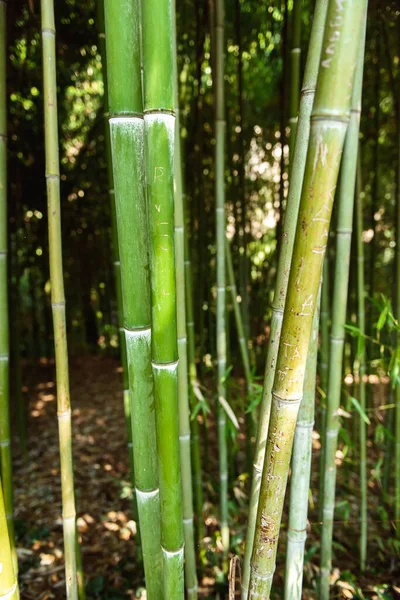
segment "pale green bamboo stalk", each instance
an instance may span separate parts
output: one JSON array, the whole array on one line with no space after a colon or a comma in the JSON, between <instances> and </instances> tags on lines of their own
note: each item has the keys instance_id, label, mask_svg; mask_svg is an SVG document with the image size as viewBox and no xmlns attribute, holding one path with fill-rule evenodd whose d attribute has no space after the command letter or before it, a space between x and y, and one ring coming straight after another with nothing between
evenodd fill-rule
<instances>
[{"instance_id":1,"label":"pale green bamboo stalk","mask_svg":"<svg viewBox=\"0 0 400 600\"><path fill-rule=\"evenodd\" d=\"M330 341L330 354L328 385L324 462L325 466L324 475L323 520L321 542L321 572L320 595L321 600L329 600L330 575L332 556L332 543L335 500L336 468L336 452L340 423L338 414L340 406L342 379L342 368L349 280L352 227L354 204L360 115L364 60L367 0L363 0L359 5L360 13L357 17L362 26L360 37L359 35L357 66L352 95L350 119L344 147L340 179L338 205L338 217L336 235L336 258L332 308L332 323Z\"/></svg>"},{"instance_id":2,"label":"pale green bamboo stalk","mask_svg":"<svg viewBox=\"0 0 400 600\"><path fill-rule=\"evenodd\" d=\"M198 379L195 357L195 341L194 318L193 300L192 273L187 226L184 229L185 283L185 287L187 338L188 343L187 348L188 360L190 405L192 411L198 402L203 400ZM191 422L191 452L193 475L194 496L197 521L197 536L199 543L204 537L203 503L204 505L203 495L202 476L200 446L199 429L199 425L196 416Z\"/></svg>"},{"instance_id":3,"label":"pale green bamboo stalk","mask_svg":"<svg viewBox=\"0 0 400 600\"><path fill-rule=\"evenodd\" d=\"M152 359L155 393L156 420L161 508L161 542L163 553L164 597L173 600L181 600L184 595L184 541L182 521L182 501L180 467L178 408L178 362L176 304L176 276L174 250L174 189L173 185L175 137L174 94L174 40L173 9L171 0L143 0L142 5L143 70L145 121L145 144L147 195L149 218L152 309L153 336L152 341Z\"/></svg>"},{"instance_id":4,"label":"pale green bamboo stalk","mask_svg":"<svg viewBox=\"0 0 400 600\"><path fill-rule=\"evenodd\" d=\"M220 491L220 523L222 544L225 555L228 553L230 536L228 520L228 462L226 432L226 414L223 405L226 400L226 371L227 367L226 348L226 286L225 263L225 228L225 175L224 171L225 155L226 127L224 104L224 59L225 55L224 46L224 0L215 0L215 77L214 81L215 97L215 183L216 217L217 274L217 350L218 372L218 432Z\"/></svg>"},{"instance_id":5,"label":"pale green bamboo stalk","mask_svg":"<svg viewBox=\"0 0 400 600\"><path fill-rule=\"evenodd\" d=\"M326 253L323 268L323 277L321 295L320 332L321 341L319 371L320 369L320 384L323 395L321 399L320 412L320 445L319 468L319 490L318 503L319 521L322 522L324 486L324 458L325 444L326 422L326 396L328 389L328 374L329 352L329 317L330 313L329 290L329 257Z\"/></svg>"},{"instance_id":6,"label":"pale green bamboo stalk","mask_svg":"<svg viewBox=\"0 0 400 600\"><path fill-rule=\"evenodd\" d=\"M356 223L357 245L357 302L358 326L361 336L365 336L365 280L364 267L365 263L364 256L363 225L363 206L360 143L358 149L357 169L356 192ZM361 525L360 548L360 566L362 571L365 571L367 553L368 517L368 505L367 501L368 493L367 470L367 425L361 415L359 420L360 436L359 442L360 454L360 488L361 500L360 513ZM358 354L359 400L362 411L366 413L366 387L364 378L366 371L365 340L362 340L362 344Z\"/></svg>"},{"instance_id":7,"label":"pale green bamboo stalk","mask_svg":"<svg viewBox=\"0 0 400 600\"><path fill-rule=\"evenodd\" d=\"M110 119L110 130L121 277L122 304L129 382L133 450L135 466L135 483L139 517L142 535L142 547L147 597L151 600L162 598L162 557L160 543L160 500L158 484L158 470L152 370L151 365L151 312L146 202L144 175L144 126L140 69L139 20L139 0L105 0L106 46Z\"/></svg>"},{"instance_id":8,"label":"pale green bamboo stalk","mask_svg":"<svg viewBox=\"0 0 400 600\"><path fill-rule=\"evenodd\" d=\"M46 178L47 189L51 295L55 349L57 396L57 406L61 467L62 505L67 599L78 600L77 563L77 539L72 454L71 407L70 402L68 356L62 255L60 188L57 106L56 61L54 8L53 0L42 0L41 5L44 95Z\"/></svg>"},{"instance_id":9,"label":"pale green bamboo stalk","mask_svg":"<svg viewBox=\"0 0 400 600\"><path fill-rule=\"evenodd\" d=\"M177 322L178 356L179 360L178 371L179 427L179 435L181 470L183 529L185 545L185 584L188 600L196 600L198 596L198 589L196 569L196 560L193 513L192 469L191 460L191 439L188 376L188 363L186 317L185 296L185 221L182 185L183 175L183 168L181 156L180 123L177 52L176 25L176 4L174 0L173 5L173 24L174 30L173 43L174 73L175 91L174 95L175 105L175 143L174 162L175 198L174 230L177 302Z\"/></svg>"},{"instance_id":10,"label":"pale green bamboo stalk","mask_svg":"<svg viewBox=\"0 0 400 600\"><path fill-rule=\"evenodd\" d=\"M291 267L272 393L272 405L257 516L251 567L249 598L269 599L275 564L277 547L295 426L302 393L308 346L320 282L334 195L349 117L350 103L349 90L352 86L360 33L360 0L344 0L340 3L330 0L328 10L321 63L311 120L310 136Z\"/></svg>"},{"instance_id":11,"label":"pale green bamboo stalk","mask_svg":"<svg viewBox=\"0 0 400 600\"><path fill-rule=\"evenodd\" d=\"M272 316L263 388L263 393L259 416L259 421L253 469L252 485L249 506L249 514L246 539L242 584L242 600L247 600L250 574L250 560L252 552L263 465L267 440L271 403L271 392L274 379L283 314L287 291L301 191L306 161L308 143L310 132L310 117L313 104L326 17L328 0L317 0L315 8L314 16L301 95L296 142L292 162L291 177L278 266L274 298L272 306Z\"/></svg>"},{"instance_id":12,"label":"pale green bamboo stalk","mask_svg":"<svg viewBox=\"0 0 400 600\"><path fill-rule=\"evenodd\" d=\"M6 39L6 13L7 5L5 1L1 0L0 5L0 462L6 515L13 559L14 571L18 574L18 563L15 546L13 514L13 491L10 434L9 391L9 327L7 258L8 254L7 221L7 140L6 65L7 48Z\"/></svg>"},{"instance_id":13,"label":"pale green bamboo stalk","mask_svg":"<svg viewBox=\"0 0 400 600\"><path fill-rule=\"evenodd\" d=\"M303 392L303 397L301 401L294 438L292 461L292 473L290 483L290 498L288 531L287 540L285 583L285 600L301 600L305 546L307 535L307 520L312 454L312 439L314 420L316 385L316 374L318 351L319 312L319 301L317 311L315 311L307 358Z\"/></svg>"},{"instance_id":14,"label":"pale green bamboo stalk","mask_svg":"<svg viewBox=\"0 0 400 600\"><path fill-rule=\"evenodd\" d=\"M290 53L290 69L291 73L290 84L289 114L290 137L289 142L290 158L294 150L298 118L300 91L301 47L301 18L302 0L293 0L292 19L292 45Z\"/></svg>"},{"instance_id":15,"label":"pale green bamboo stalk","mask_svg":"<svg viewBox=\"0 0 400 600\"><path fill-rule=\"evenodd\" d=\"M0 480L0 563L1 567L0 572L0 599L9 600L19 600L19 591L17 578L14 571L13 562L13 554L10 542L9 533L9 529L6 516L6 511L3 493L3 488L1 478ZM0 14L3 8L0 5Z\"/></svg>"}]
</instances>

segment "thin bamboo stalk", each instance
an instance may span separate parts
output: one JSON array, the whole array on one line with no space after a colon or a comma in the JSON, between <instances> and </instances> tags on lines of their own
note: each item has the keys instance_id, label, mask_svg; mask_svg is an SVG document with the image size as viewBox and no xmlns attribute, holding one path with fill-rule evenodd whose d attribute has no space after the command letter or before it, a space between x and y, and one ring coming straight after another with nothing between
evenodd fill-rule
<instances>
[{"instance_id":1,"label":"thin bamboo stalk","mask_svg":"<svg viewBox=\"0 0 400 600\"><path fill-rule=\"evenodd\" d=\"M189 384L190 406L193 411L198 401L202 401L202 396L198 379L195 357L195 340L194 317L193 300L192 273L187 226L184 229L185 283L185 298L187 334L188 346L187 344L189 379ZM193 477L194 496L197 520L196 524L198 542L202 540L204 536L203 506L204 502L203 497L202 475L201 462L199 430L199 424L196 416L191 422L191 454Z\"/></svg>"},{"instance_id":2,"label":"thin bamboo stalk","mask_svg":"<svg viewBox=\"0 0 400 600\"><path fill-rule=\"evenodd\" d=\"M229 549L229 541L230 535L228 521L228 466L226 432L226 414L223 405L226 399L226 370L227 366L226 351L226 286L225 263L225 182L224 166L225 158L226 126L224 104L224 0L216 0L215 5L215 134L216 141L215 150L215 178L216 220L217 270L217 349L218 371L218 432L220 483L220 524L223 550L226 556Z\"/></svg>"},{"instance_id":3,"label":"thin bamboo stalk","mask_svg":"<svg viewBox=\"0 0 400 600\"><path fill-rule=\"evenodd\" d=\"M289 114L290 137L289 142L289 152L291 157L294 150L297 127L299 105L300 89L301 49L301 16L302 0L294 0L292 12L292 45L290 53L290 68L291 72L290 85Z\"/></svg>"},{"instance_id":4,"label":"thin bamboo stalk","mask_svg":"<svg viewBox=\"0 0 400 600\"><path fill-rule=\"evenodd\" d=\"M109 117L108 85L106 51L105 17L104 12L104 0L97 0L97 24L99 49L102 62L102 71L104 91L104 103L105 139L109 203L110 201L112 261L113 260L114 281L116 293L118 324L120 354L123 376L123 400L125 419L127 431L129 459L131 477L132 497L132 513L136 523L137 531L135 540L139 563L141 558L140 528L139 524L134 471L134 464L130 400L126 345L123 324L123 312L121 282L121 274L118 239L115 199L110 136Z\"/></svg>"},{"instance_id":5,"label":"thin bamboo stalk","mask_svg":"<svg viewBox=\"0 0 400 600\"><path fill-rule=\"evenodd\" d=\"M0 391L0 461L5 507L13 560L14 570L18 574L18 563L15 546L13 514L13 492L11 451L10 438L9 373L9 320L8 297L8 270L7 266L8 258L7 215L7 130L6 81L6 58L7 54L6 33L6 12L7 6L5 1L0 1Z\"/></svg>"},{"instance_id":6,"label":"thin bamboo stalk","mask_svg":"<svg viewBox=\"0 0 400 600\"><path fill-rule=\"evenodd\" d=\"M317 0L312 28L301 96L296 140L292 163L291 179L288 200L277 273L274 298L272 306L272 316L264 379L263 390L253 469L252 485L251 489L242 584L242 600L247 600L250 575L250 560L252 552L256 519L269 423L271 406L271 393L274 379L283 314L287 292L289 275L292 256L301 191L306 161L308 143L310 132L310 117L313 104L326 17L328 0Z\"/></svg>"},{"instance_id":7,"label":"thin bamboo stalk","mask_svg":"<svg viewBox=\"0 0 400 600\"><path fill-rule=\"evenodd\" d=\"M9 533L9 529L6 516L6 511L3 493L2 481L0 479L0 563L1 567L0 572L0 599L15 600L19 600L20 594L19 596L18 582L14 571L13 562L13 554L10 542Z\"/></svg>"},{"instance_id":8,"label":"thin bamboo stalk","mask_svg":"<svg viewBox=\"0 0 400 600\"><path fill-rule=\"evenodd\" d=\"M67 599L78 600L77 563L77 539L72 454L72 438L67 339L62 256L60 190L57 107L56 60L54 8L53 0L42 0L41 5L43 64L44 92L45 140L46 172L46 181L47 187L51 296L55 349L57 396L57 407L61 465L62 504Z\"/></svg>"},{"instance_id":9,"label":"thin bamboo stalk","mask_svg":"<svg viewBox=\"0 0 400 600\"><path fill-rule=\"evenodd\" d=\"M364 268L365 264L364 255L363 226L363 204L361 166L360 145L358 151L356 190L356 222L357 244L357 302L358 326L361 337L365 335L365 279ZM359 423L360 473L360 490L361 498L360 513L361 525L360 548L360 564L361 570L365 570L367 551L367 533L368 529L367 524L367 496L368 492L367 473L367 425L362 417L360 417ZM365 414L366 408L366 388L365 381L366 367L365 344L363 338L358 351L358 368L359 384L358 388L360 407Z\"/></svg>"},{"instance_id":10,"label":"thin bamboo stalk","mask_svg":"<svg viewBox=\"0 0 400 600\"><path fill-rule=\"evenodd\" d=\"M314 421L316 382L316 374L318 349L319 311L319 303L314 315L312 330L308 351L303 393L296 425L293 448L292 467L288 531L287 537L288 541L286 556L285 589L285 600L301 600L305 544L307 537L307 518L310 482L312 450L312 437Z\"/></svg>"},{"instance_id":11,"label":"thin bamboo stalk","mask_svg":"<svg viewBox=\"0 0 400 600\"><path fill-rule=\"evenodd\" d=\"M319 425L320 431L320 445L319 468L319 495L318 499L319 521L322 522L324 487L324 461L326 422L326 396L328 389L328 375L329 353L329 321L330 313L329 290L329 256L326 252L323 268L323 277L321 293L320 333L321 339L319 371L320 369L320 381L323 397L321 398L320 413L320 421Z\"/></svg>"},{"instance_id":12,"label":"thin bamboo stalk","mask_svg":"<svg viewBox=\"0 0 400 600\"><path fill-rule=\"evenodd\" d=\"M172 600L184 598L184 541L182 521L182 501L180 467L178 408L178 360L176 306L176 278L174 248L174 189L173 184L175 135L174 96L174 35L172 3L168 0L145 0L142 4L143 64L145 123L145 144L147 195L149 222L152 309L153 336L152 341L152 360L154 381L161 510L161 542L163 553L164 597Z\"/></svg>"},{"instance_id":13,"label":"thin bamboo stalk","mask_svg":"<svg viewBox=\"0 0 400 600\"><path fill-rule=\"evenodd\" d=\"M396 213L396 269L397 273L396 280L396 318L400 319L400 105L397 101L397 147L398 151L397 162L397 177L396 204L397 208ZM400 385L397 381L395 392L395 484L395 519L397 524L396 531L396 537L400 539ZM400 343L400 333L397 331L397 347Z\"/></svg>"},{"instance_id":14,"label":"thin bamboo stalk","mask_svg":"<svg viewBox=\"0 0 400 600\"><path fill-rule=\"evenodd\" d=\"M238 302L237 295L238 295L233 267L230 243L226 237L226 263L228 279L231 295L237 333L245 377L247 401L250 401L253 393L253 379L251 371L250 360L248 346L241 309ZM247 433L246 437L247 451L250 468L249 472L251 471L251 467L253 455L253 448L252 439L253 433L256 429L255 413L253 410L252 413L246 413L246 423Z\"/></svg>"},{"instance_id":15,"label":"thin bamboo stalk","mask_svg":"<svg viewBox=\"0 0 400 600\"><path fill-rule=\"evenodd\" d=\"M271 412L252 555L249 598L269 598L275 563L279 532L296 420L302 393L309 340L321 276L334 195L350 110L348 87L352 86L360 33L360 2L356 0L330 1L325 29L323 51L311 121L310 136L291 266L273 387Z\"/></svg>"},{"instance_id":16,"label":"thin bamboo stalk","mask_svg":"<svg viewBox=\"0 0 400 600\"><path fill-rule=\"evenodd\" d=\"M185 586L189 600L196 600L198 596L193 514L193 505L190 416L188 380L188 363L186 317L185 296L185 261L184 252L185 224L182 182L183 178L182 174L183 168L181 157L180 122L177 53L176 22L176 3L173 1L173 24L174 28L173 47L174 52L175 110L174 177L175 183L175 195L174 231L175 251L177 303L177 326L178 356L179 360L178 371L179 427L179 435L181 471L183 527L185 546Z\"/></svg>"},{"instance_id":17,"label":"thin bamboo stalk","mask_svg":"<svg viewBox=\"0 0 400 600\"><path fill-rule=\"evenodd\" d=\"M162 597L162 563L160 543L160 501L159 496L156 433L154 409L153 382L151 367L151 321L147 218L144 178L144 128L140 66L139 21L139 0L105 0L106 46L110 119L110 131L121 278L124 335L125 339L129 382L132 437L135 468L135 481L139 518L142 534L142 547L147 596L152 600Z\"/></svg>"},{"instance_id":18,"label":"thin bamboo stalk","mask_svg":"<svg viewBox=\"0 0 400 600\"><path fill-rule=\"evenodd\" d=\"M360 3L359 9L363 11L357 16L363 26L359 37L357 66L351 103L350 119L345 141L340 178L338 206L338 217L336 235L336 258L332 308L332 324L330 340L330 357L328 382L326 434L324 481L323 518L321 545L321 572L320 595L321 600L328 600L329 594L332 547L333 523L335 499L336 469L336 453L340 422L338 412L340 405L341 394L343 357L350 265L352 226L354 206L359 129L364 60L367 1Z\"/></svg>"}]
</instances>

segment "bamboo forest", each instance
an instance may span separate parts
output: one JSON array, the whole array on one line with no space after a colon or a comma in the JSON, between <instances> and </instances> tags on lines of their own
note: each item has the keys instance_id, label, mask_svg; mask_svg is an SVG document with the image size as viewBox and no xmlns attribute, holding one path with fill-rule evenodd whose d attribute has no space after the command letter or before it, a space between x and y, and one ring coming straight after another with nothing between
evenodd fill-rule
<instances>
[{"instance_id":1,"label":"bamboo forest","mask_svg":"<svg viewBox=\"0 0 400 600\"><path fill-rule=\"evenodd\" d=\"M400 599L400 1L391 0L0 0L0 600L259 600Z\"/></svg>"}]
</instances>

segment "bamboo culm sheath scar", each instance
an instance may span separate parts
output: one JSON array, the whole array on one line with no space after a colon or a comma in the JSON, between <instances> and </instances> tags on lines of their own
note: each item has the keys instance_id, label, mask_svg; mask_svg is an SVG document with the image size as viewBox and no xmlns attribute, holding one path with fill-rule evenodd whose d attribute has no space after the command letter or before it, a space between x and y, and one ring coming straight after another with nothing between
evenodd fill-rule
<instances>
[{"instance_id":1,"label":"bamboo culm sheath scar","mask_svg":"<svg viewBox=\"0 0 400 600\"><path fill-rule=\"evenodd\" d=\"M308 348L322 271L322 267L327 241L333 201L350 110L349 85L352 89L360 31L360 4L357 0L329 1L320 67L311 121L310 137L305 168L288 289L284 312L272 394L272 403L251 563L249 598L269 598L275 562L279 532L293 440L299 406L302 395Z\"/></svg>"},{"instance_id":2,"label":"bamboo culm sheath scar","mask_svg":"<svg viewBox=\"0 0 400 600\"><path fill-rule=\"evenodd\" d=\"M291 177L286 214L283 231L272 310L272 318L265 370L263 390L254 461L251 492L250 497L249 512L242 583L242 600L247 600L250 574L250 560L253 548L254 535L262 472L266 447L271 405L271 392L274 379L279 342L281 332L283 311L288 287L288 277L292 256L301 191L304 174L310 130L310 117L313 104L326 17L328 0L317 0L315 10L301 95L300 106L297 128L298 133L292 158Z\"/></svg>"},{"instance_id":3,"label":"bamboo culm sheath scar","mask_svg":"<svg viewBox=\"0 0 400 600\"><path fill-rule=\"evenodd\" d=\"M184 596L184 546L179 438L177 313L174 235L174 149L175 143L174 88L175 84L173 8L171 0L144 0L142 7L143 67L145 126L145 161L150 251L151 297L153 333L152 340L152 360L154 381L161 512L161 539L163 562L164 599L181 600Z\"/></svg>"},{"instance_id":4,"label":"bamboo culm sheath scar","mask_svg":"<svg viewBox=\"0 0 400 600\"><path fill-rule=\"evenodd\" d=\"M160 503L153 378L151 363L151 315L147 215L144 173L144 126L140 69L139 20L139 0L105 0L106 44L110 131L121 278L123 326L126 347L136 493L139 519L142 537L142 548L147 597L151 600L162 598L162 559L160 529Z\"/></svg>"},{"instance_id":5,"label":"bamboo culm sheath scar","mask_svg":"<svg viewBox=\"0 0 400 600\"><path fill-rule=\"evenodd\" d=\"M58 420L61 466L62 502L66 582L67 600L78 600L76 511L75 506L72 453L71 409L70 402L68 356L62 257L59 161L57 107L56 61L54 9L53 0L42 0L41 5L44 92L46 177L47 189L51 295L55 348Z\"/></svg>"}]
</instances>

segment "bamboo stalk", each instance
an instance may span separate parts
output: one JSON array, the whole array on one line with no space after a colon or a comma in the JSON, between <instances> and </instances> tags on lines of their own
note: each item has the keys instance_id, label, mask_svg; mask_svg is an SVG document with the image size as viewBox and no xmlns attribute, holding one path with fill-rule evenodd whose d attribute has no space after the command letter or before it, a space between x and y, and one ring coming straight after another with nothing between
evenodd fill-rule
<instances>
[{"instance_id":1,"label":"bamboo stalk","mask_svg":"<svg viewBox=\"0 0 400 600\"><path fill-rule=\"evenodd\" d=\"M289 151L291 157L294 150L297 127L299 105L300 87L301 51L301 16L302 0L293 0L292 19L293 24L292 35L292 45L290 53L290 67L291 73L290 88L289 111L289 124L290 128Z\"/></svg>"},{"instance_id":2,"label":"bamboo stalk","mask_svg":"<svg viewBox=\"0 0 400 600\"><path fill-rule=\"evenodd\" d=\"M320 332L321 341L320 350L320 361L319 365L320 375L320 383L322 392L319 429L320 427L320 445L319 468L319 494L318 501L319 521L322 521L324 486L324 455L326 439L325 440L326 426L326 396L328 389L329 340L329 321L330 311L329 288L329 256L326 252L323 268L323 275L321 295Z\"/></svg>"},{"instance_id":3,"label":"bamboo stalk","mask_svg":"<svg viewBox=\"0 0 400 600\"><path fill-rule=\"evenodd\" d=\"M307 519L312 453L312 437L314 421L316 382L316 374L318 349L319 311L319 301L318 307L314 314L312 329L307 358L303 392L303 397L301 401L294 438L292 462L292 472L290 484L290 497L286 560L285 585L285 600L301 600L305 544L307 537Z\"/></svg>"},{"instance_id":4,"label":"bamboo stalk","mask_svg":"<svg viewBox=\"0 0 400 600\"><path fill-rule=\"evenodd\" d=\"M156 432L154 409L153 382L151 366L151 322L147 216L144 177L144 128L140 66L139 21L139 0L105 0L105 11L110 129L120 265L123 314L129 383L136 493L142 537L142 547L147 596L152 600L157 600L162 597L162 563L160 543L160 500L159 495Z\"/></svg>"},{"instance_id":5,"label":"bamboo stalk","mask_svg":"<svg viewBox=\"0 0 400 600\"><path fill-rule=\"evenodd\" d=\"M185 299L187 334L187 339L188 343L187 348L188 360L189 382L190 408L193 410L202 397L199 384L195 359L195 340L194 319L193 300L192 277L192 271L187 227L184 227L184 246L185 268ZM202 540L204 536L203 503L203 493L199 429L199 424L196 416L191 422L191 458L192 462L194 494L197 522L197 534L198 542Z\"/></svg>"},{"instance_id":6,"label":"bamboo stalk","mask_svg":"<svg viewBox=\"0 0 400 600\"><path fill-rule=\"evenodd\" d=\"M330 340L330 355L326 417L324 486L322 535L321 540L321 573L320 596L321 600L329 600L330 575L332 555L332 544L336 475L336 457L337 443L340 424L338 412L340 406L342 377L342 368L346 318L350 265L351 239L354 204L360 115L364 60L367 0L359 5L363 12L357 16L363 26L359 37L357 66L351 103L350 119L344 147L340 179L338 205L338 216L336 236L336 258L332 308L332 324Z\"/></svg>"},{"instance_id":7,"label":"bamboo stalk","mask_svg":"<svg viewBox=\"0 0 400 600\"><path fill-rule=\"evenodd\" d=\"M184 255L185 235L185 224L182 185L183 178L182 174L183 168L181 157L180 126L176 26L176 3L173 1L173 24L174 30L173 43L174 73L175 129L174 158L175 202L174 225L177 303L177 326L178 356L179 360L178 371L179 427L179 435L181 470L183 529L185 545L185 583L188 600L197 600L198 592L193 514L192 467L191 462L191 437L188 380L188 363L186 317L185 296L185 259Z\"/></svg>"},{"instance_id":8,"label":"bamboo stalk","mask_svg":"<svg viewBox=\"0 0 400 600\"><path fill-rule=\"evenodd\" d=\"M215 62L215 171L216 227L217 262L217 350L218 372L218 437L219 459L220 495L220 523L222 543L225 557L228 553L230 536L228 521L228 459L226 435L226 414L223 405L226 400L226 370L227 366L226 349L226 290L225 257L225 179L224 169L225 155L226 127L224 104L224 0L216 0L215 4L214 33L215 44L214 48Z\"/></svg>"},{"instance_id":9,"label":"bamboo stalk","mask_svg":"<svg viewBox=\"0 0 400 600\"><path fill-rule=\"evenodd\" d=\"M228 282L230 289L237 333L245 377L246 387L247 402L251 401L253 390L253 379L251 371L249 354L247 341L241 309L238 302L237 295L238 295L233 268L232 258L230 244L226 237L226 263L228 278ZM251 467L253 455L253 448L252 439L253 433L256 429L255 411L251 413L246 413L246 439L248 459L250 464L249 472L251 471Z\"/></svg>"},{"instance_id":10,"label":"bamboo stalk","mask_svg":"<svg viewBox=\"0 0 400 600\"><path fill-rule=\"evenodd\" d=\"M272 306L272 316L265 371L261 406L253 468L253 472L245 550L242 585L242 600L247 600L250 574L250 560L252 552L263 465L267 440L271 406L271 393L274 380L279 341L281 332L283 312L287 293L290 268L292 256L301 191L306 161L308 143L310 132L310 117L313 104L326 17L328 0L317 0L312 28L301 96L297 130L299 134L296 140L292 162L291 179L288 200L277 273L274 298Z\"/></svg>"},{"instance_id":11,"label":"bamboo stalk","mask_svg":"<svg viewBox=\"0 0 400 600\"><path fill-rule=\"evenodd\" d=\"M335 190L351 104L347 88L352 84L360 35L360 2L356 0L329 1L321 63L312 113L310 135L291 267L272 394L272 403L267 444L264 463L251 565L249 598L269 598L276 557L277 545L295 426L302 393L308 346L321 275Z\"/></svg>"},{"instance_id":12,"label":"bamboo stalk","mask_svg":"<svg viewBox=\"0 0 400 600\"><path fill-rule=\"evenodd\" d=\"M97 0L97 24L99 49L102 62L102 69L104 92L105 141L108 184L108 192L110 205L111 227L112 255L117 307L119 340L120 354L123 376L123 399L125 419L127 431L129 459L131 477L132 497L132 513L137 526L136 545L139 560L141 558L140 541L140 528L139 524L134 471L134 464L131 417L129 385L125 336L123 325L123 315L120 260L119 254L114 185L112 163L109 118L108 86L106 52L105 18L104 11L104 0Z\"/></svg>"},{"instance_id":13,"label":"bamboo stalk","mask_svg":"<svg viewBox=\"0 0 400 600\"><path fill-rule=\"evenodd\" d=\"M398 320L400 316L400 104L397 100L397 147L398 151L397 162L397 175L396 204L397 208L396 213L396 316ZM395 519L397 523L396 532L396 537L400 539L400 385L397 381L395 392L395 483ZM396 342L398 348L400 341L400 333L397 331L397 338Z\"/></svg>"},{"instance_id":14,"label":"bamboo stalk","mask_svg":"<svg viewBox=\"0 0 400 600\"><path fill-rule=\"evenodd\" d=\"M0 599L15 600L19 600L20 594L19 596L18 582L14 571L13 562L13 553L10 542L9 533L9 529L7 521L5 504L4 499L2 482L0 479L0 563L1 567L0 572ZM0 13L2 9L0 6Z\"/></svg>"},{"instance_id":15,"label":"bamboo stalk","mask_svg":"<svg viewBox=\"0 0 400 600\"><path fill-rule=\"evenodd\" d=\"M152 342L152 360L154 380L161 511L161 540L163 555L164 597L172 600L184 597L184 542L182 522L182 501L180 467L178 408L178 362L176 304L176 279L174 249L174 191L173 187L175 122L174 109L174 35L172 3L168 0L145 0L142 5L143 67L145 122L145 148L150 250L153 337Z\"/></svg>"},{"instance_id":16,"label":"bamboo stalk","mask_svg":"<svg viewBox=\"0 0 400 600\"><path fill-rule=\"evenodd\" d=\"M58 137L55 29L53 0L42 0L41 9L43 57L45 136L46 175L48 210L51 297L55 348L57 403L61 467L62 505L67 599L78 600L77 563L77 539L72 454L71 408L70 401L68 357L62 255L59 159Z\"/></svg>"},{"instance_id":17,"label":"bamboo stalk","mask_svg":"<svg viewBox=\"0 0 400 600\"><path fill-rule=\"evenodd\" d=\"M0 5L0 391L0 464L7 522L13 560L14 570L18 574L18 561L15 547L13 513L13 491L10 435L9 374L9 319L8 296L8 249L7 226L8 222L7 215L7 123L6 58L7 54L6 31L6 14L7 6L6 2L1 0Z\"/></svg>"},{"instance_id":18,"label":"bamboo stalk","mask_svg":"<svg viewBox=\"0 0 400 600\"><path fill-rule=\"evenodd\" d=\"M365 263L364 256L363 225L363 204L361 170L361 166L360 145L358 151L356 190L356 221L357 243L357 302L358 326L361 337L365 335L365 280L364 267ZM359 441L360 455L360 486L361 502L360 511L361 525L360 548L360 564L361 570L365 570L367 551L367 496L368 492L367 473L367 425L362 417L360 417L359 424L359 429L360 437ZM361 347L358 351L359 400L361 408L365 414L366 408L366 392L365 379L366 368L365 343L362 338Z\"/></svg>"}]
</instances>

